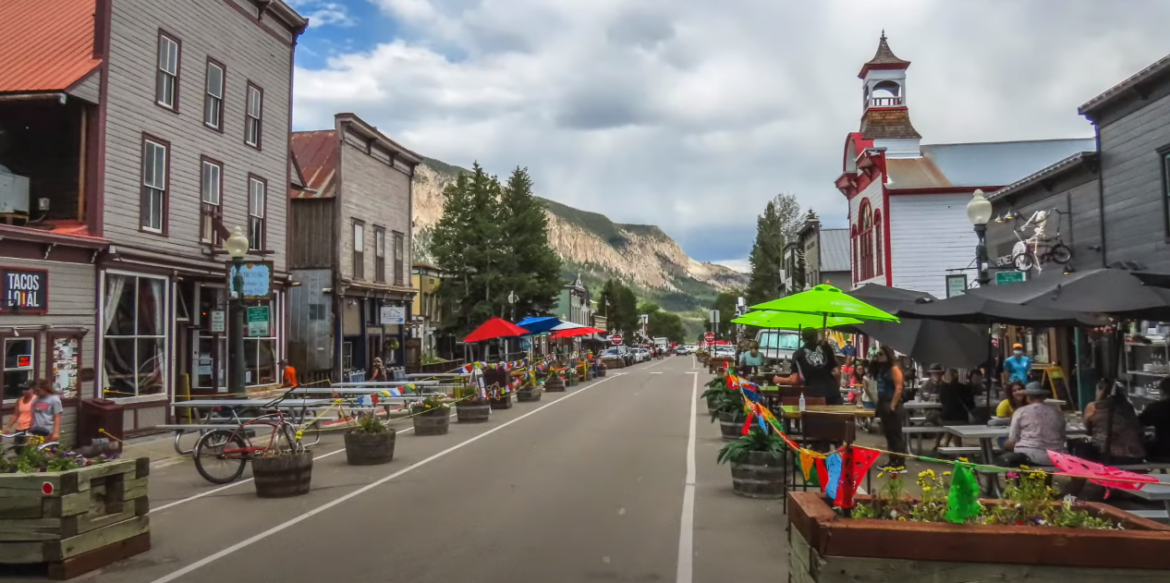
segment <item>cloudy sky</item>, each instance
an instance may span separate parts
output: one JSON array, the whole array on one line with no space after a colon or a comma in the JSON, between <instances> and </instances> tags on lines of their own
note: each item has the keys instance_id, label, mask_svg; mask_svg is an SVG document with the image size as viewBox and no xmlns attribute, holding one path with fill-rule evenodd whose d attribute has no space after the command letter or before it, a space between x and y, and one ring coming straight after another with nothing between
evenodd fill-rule
<instances>
[{"instance_id":1,"label":"cloudy sky","mask_svg":"<svg viewBox=\"0 0 1170 583\"><path fill-rule=\"evenodd\" d=\"M1075 113L1078 105L1170 52L1170 2L1159 0L885 0L586 0L295 0L290 3L313 21L297 49L295 124L298 130L328 127L334 112L354 111L415 151L461 166L477 161L499 175L518 165L529 167L543 196L623 222L658 224L697 259L742 266L753 241L755 218L769 198L779 192L795 192L804 207L816 209L828 227L845 225L845 203L831 183L839 174L845 135L857 129L861 110L860 66L873 55L883 27L897 56L912 61L906 91L914 123L927 144L1092 136L1091 126Z\"/></svg>"}]
</instances>

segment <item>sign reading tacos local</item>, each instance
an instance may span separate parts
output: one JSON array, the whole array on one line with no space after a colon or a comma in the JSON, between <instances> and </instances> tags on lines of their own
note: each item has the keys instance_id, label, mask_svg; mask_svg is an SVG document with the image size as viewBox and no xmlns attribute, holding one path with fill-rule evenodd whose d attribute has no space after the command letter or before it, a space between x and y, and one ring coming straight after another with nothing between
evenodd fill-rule
<instances>
[{"instance_id":1,"label":"sign reading tacos local","mask_svg":"<svg viewBox=\"0 0 1170 583\"><path fill-rule=\"evenodd\" d=\"M17 268L0 267L0 312L7 313L46 313L48 306L48 272L44 270Z\"/></svg>"}]
</instances>

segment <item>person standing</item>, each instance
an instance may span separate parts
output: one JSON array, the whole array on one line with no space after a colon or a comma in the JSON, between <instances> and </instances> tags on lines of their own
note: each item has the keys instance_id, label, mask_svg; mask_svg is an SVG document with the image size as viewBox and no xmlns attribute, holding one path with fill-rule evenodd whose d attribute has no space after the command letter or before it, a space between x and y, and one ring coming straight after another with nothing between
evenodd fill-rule
<instances>
[{"instance_id":1,"label":"person standing","mask_svg":"<svg viewBox=\"0 0 1170 583\"><path fill-rule=\"evenodd\" d=\"M36 397L33 383L25 383L21 397L16 402L13 416L5 429L5 433L26 433L32 428L33 418L32 407ZM14 442L18 453L22 451L22 447L27 440L27 435L22 434L15 437Z\"/></svg>"},{"instance_id":2,"label":"person standing","mask_svg":"<svg viewBox=\"0 0 1170 583\"><path fill-rule=\"evenodd\" d=\"M794 385L803 382L808 392L807 396L824 398L827 405L839 405L843 404L838 378L839 368L834 353L826 342L818 342L818 331L814 329L803 329L802 334L803 346L794 352L792 359L797 371L787 377L775 377L774 382L778 385Z\"/></svg>"},{"instance_id":3,"label":"person standing","mask_svg":"<svg viewBox=\"0 0 1170 583\"><path fill-rule=\"evenodd\" d=\"M45 379L37 380L35 387L36 399L32 405L33 422L30 432L34 435L46 437L46 442L59 442L63 407L60 397L56 394L56 390L51 381Z\"/></svg>"},{"instance_id":4,"label":"person standing","mask_svg":"<svg viewBox=\"0 0 1170 583\"><path fill-rule=\"evenodd\" d=\"M289 388L294 389L298 387L299 385L295 368L287 364L286 360L282 360L277 364L283 368L283 375L282 388Z\"/></svg>"},{"instance_id":5,"label":"person standing","mask_svg":"<svg viewBox=\"0 0 1170 583\"><path fill-rule=\"evenodd\" d=\"M1032 363L1030 358L1025 355L1022 344L1017 343L1013 345L1013 355L1004 360L1003 367L1003 372L1006 377L1004 385L1014 382L1018 382L1027 385L1030 380L1030 375L1032 368Z\"/></svg>"},{"instance_id":6,"label":"person standing","mask_svg":"<svg viewBox=\"0 0 1170 583\"><path fill-rule=\"evenodd\" d=\"M376 356L373 360L371 375L368 381L371 382L385 382L388 380L386 371L384 367L382 359Z\"/></svg>"},{"instance_id":7,"label":"person standing","mask_svg":"<svg viewBox=\"0 0 1170 583\"><path fill-rule=\"evenodd\" d=\"M845 346L840 351L845 358L845 365L852 366L857 354L856 349L851 338L845 342Z\"/></svg>"},{"instance_id":8,"label":"person standing","mask_svg":"<svg viewBox=\"0 0 1170 583\"><path fill-rule=\"evenodd\" d=\"M903 432L903 375L896 361L895 353L891 347L882 345L870 364L870 375L876 382L878 400L876 414L880 420L890 454L884 469L888 472L900 472L905 470L905 461L903 455L897 455L907 450Z\"/></svg>"}]
</instances>

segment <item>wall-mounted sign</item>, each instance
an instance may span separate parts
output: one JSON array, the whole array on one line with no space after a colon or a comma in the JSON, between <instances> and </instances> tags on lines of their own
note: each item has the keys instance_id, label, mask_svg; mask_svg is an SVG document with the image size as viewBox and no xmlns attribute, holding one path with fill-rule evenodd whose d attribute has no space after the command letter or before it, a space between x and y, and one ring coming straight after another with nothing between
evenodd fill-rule
<instances>
[{"instance_id":1,"label":"wall-mounted sign","mask_svg":"<svg viewBox=\"0 0 1170 583\"><path fill-rule=\"evenodd\" d=\"M43 313L48 312L48 272L44 270L17 268L0 267L0 312Z\"/></svg>"},{"instance_id":2,"label":"wall-mounted sign","mask_svg":"<svg viewBox=\"0 0 1170 583\"><path fill-rule=\"evenodd\" d=\"M968 286L967 274L951 274L946 276L946 297L949 298L964 294Z\"/></svg>"},{"instance_id":3,"label":"wall-mounted sign","mask_svg":"<svg viewBox=\"0 0 1170 583\"><path fill-rule=\"evenodd\" d=\"M405 307L401 306L382 306L380 310L380 325L401 325L405 323Z\"/></svg>"},{"instance_id":4,"label":"wall-mounted sign","mask_svg":"<svg viewBox=\"0 0 1170 583\"><path fill-rule=\"evenodd\" d=\"M242 267L229 266L228 287L231 293L236 292L235 282L237 270L242 277L242 289L245 300L268 300L271 294L273 265L271 261L250 261L244 263Z\"/></svg>"},{"instance_id":5,"label":"wall-mounted sign","mask_svg":"<svg viewBox=\"0 0 1170 583\"><path fill-rule=\"evenodd\" d=\"M224 310L214 310L210 312L211 327L210 332L214 334L221 334L225 332L226 326L226 314Z\"/></svg>"},{"instance_id":6,"label":"wall-mounted sign","mask_svg":"<svg viewBox=\"0 0 1170 583\"><path fill-rule=\"evenodd\" d=\"M247 337L266 337L270 336L269 329L270 318L268 306L250 306L246 308L247 331Z\"/></svg>"},{"instance_id":7,"label":"wall-mounted sign","mask_svg":"<svg viewBox=\"0 0 1170 583\"><path fill-rule=\"evenodd\" d=\"M1020 271L1016 271L1000 271L995 274L995 281L996 285L1001 285L1017 283L1021 283L1025 281L1025 273Z\"/></svg>"}]
</instances>

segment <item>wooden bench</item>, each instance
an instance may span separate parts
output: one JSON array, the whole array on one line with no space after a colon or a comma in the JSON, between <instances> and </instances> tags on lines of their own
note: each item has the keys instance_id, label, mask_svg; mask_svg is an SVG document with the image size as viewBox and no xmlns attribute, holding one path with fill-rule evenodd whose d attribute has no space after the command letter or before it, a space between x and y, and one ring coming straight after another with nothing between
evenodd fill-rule
<instances>
[{"instance_id":1,"label":"wooden bench","mask_svg":"<svg viewBox=\"0 0 1170 583\"><path fill-rule=\"evenodd\" d=\"M937 448L938 453L941 454L956 457L981 456L982 452L981 447L977 446L945 446ZM997 446L993 448L993 453L1001 453L1003 450ZM990 460L984 460L985 463Z\"/></svg>"}]
</instances>

